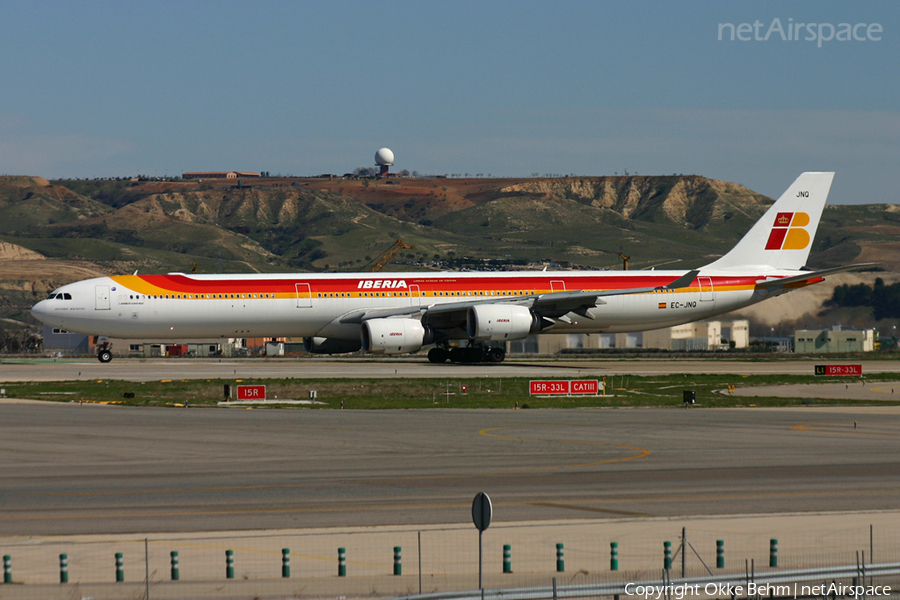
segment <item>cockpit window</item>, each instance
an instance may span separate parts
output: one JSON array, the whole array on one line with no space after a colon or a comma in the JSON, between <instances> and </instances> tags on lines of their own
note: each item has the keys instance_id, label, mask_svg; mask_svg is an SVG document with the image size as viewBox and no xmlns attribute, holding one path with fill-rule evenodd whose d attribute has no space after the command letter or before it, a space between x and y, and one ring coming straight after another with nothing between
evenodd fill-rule
<instances>
[{"instance_id":1,"label":"cockpit window","mask_svg":"<svg viewBox=\"0 0 900 600\"><path fill-rule=\"evenodd\" d=\"M65 300L71 300L72 298L72 297L70 293L65 293L61 295Z\"/></svg>"}]
</instances>

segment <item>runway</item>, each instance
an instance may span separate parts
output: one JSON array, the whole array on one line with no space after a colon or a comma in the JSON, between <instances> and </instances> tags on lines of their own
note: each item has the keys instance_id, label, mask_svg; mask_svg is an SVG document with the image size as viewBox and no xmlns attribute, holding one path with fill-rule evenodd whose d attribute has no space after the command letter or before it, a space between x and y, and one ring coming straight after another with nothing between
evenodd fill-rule
<instances>
[{"instance_id":1,"label":"runway","mask_svg":"<svg viewBox=\"0 0 900 600\"><path fill-rule=\"evenodd\" d=\"M43 381L90 379L111 379L133 381L168 379L271 378L377 378L506 377L601 377L615 375L657 375L662 374L727 372L737 374L787 374L814 375L814 365L841 362L819 358L813 360L774 358L766 360L712 360L648 359L509 360L499 364L432 364L422 357L375 360L328 358L279 359L129 359L117 358L105 365L93 358L77 359L7 359L0 362L0 382ZM849 361L863 365L863 373L900 373L900 361L892 360Z\"/></svg>"},{"instance_id":2,"label":"runway","mask_svg":"<svg viewBox=\"0 0 900 600\"><path fill-rule=\"evenodd\" d=\"M895 407L771 409L654 409L361 411L185 410L44 403L4 403L0 405L0 535L43 535L177 532L451 523L470 523L471 500L478 491L488 492L494 501L495 518L506 522L693 515L780 514L812 511L900 510L900 410Z\"/></svg>"}]
</instances>

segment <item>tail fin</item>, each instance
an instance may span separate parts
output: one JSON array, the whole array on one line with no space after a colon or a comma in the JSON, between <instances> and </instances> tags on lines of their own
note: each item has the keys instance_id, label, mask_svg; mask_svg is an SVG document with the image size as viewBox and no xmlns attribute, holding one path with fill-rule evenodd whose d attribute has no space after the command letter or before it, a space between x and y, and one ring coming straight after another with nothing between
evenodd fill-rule
<instances>
[{"instance_id":1,"label":"tail fin","mask_svg":"<svg viewBox=\"0 0 900 600\"><path fill-rule=\"evenodd\" d=\"M781 270L800 270L806 263L810 250L833 179L834 172L805 172L799 176L731 251L703 268L722 270L748 266L765 267Z\"/></svg>"}]
</instances>

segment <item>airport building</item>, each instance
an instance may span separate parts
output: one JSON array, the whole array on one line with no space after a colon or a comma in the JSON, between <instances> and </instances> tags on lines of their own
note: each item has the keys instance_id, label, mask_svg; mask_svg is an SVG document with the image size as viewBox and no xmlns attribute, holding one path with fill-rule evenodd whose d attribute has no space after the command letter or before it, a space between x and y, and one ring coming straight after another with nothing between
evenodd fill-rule
<instances>
[{"instance_id":1,"label":"airport building","mask_svg":"<svg viewBox=\"0 0 900 600\"><path fill-rule=\"evenodd\" d=\"M875 333L873 329L859 330L842 330L841 326L837 325L831 329L819 330L797 330L794 335L794 349L796 353L835 353L858 352L870 352L875 350Z\"/></svg>"},{"instance_id":2,"label":"airport building","mask_svg":"<svg viewBox=\"0 0 900 600\"><path fill-rule=\"evenodd\" d=\"M249 172L227 171L229 172L188 172L182 174L182 179L234 179L246 177L261 177L261 173Z\"/></svg>"},{"instance_id":3,"label":"airport building","mask_svg":"<svg viewBox=\"0 0 900 600\"><path fill-rule=\"evenodd\" d=\"M674 351L698 351L740 349L749 347L749 323L746 319L733 321L710 321L690 323L668 328L634 333L600 334L550 334L532 335L525 339L509 342L507 350L509 354L556 354L565 349L616 349L633 348L656 349Z\"/></svg>"},{"instance_id":4,"label":"airport building","mask_svg":"<svg viewBox=\"0 0 900 600\"><path fill-rule=\"evenodd\" d=\"M252 339L240 338L212 338L204 340L190 340L190 343L175 340L165 341L153 341L122 339L111 339L114 354L121 356L146 357L164 357L193 356L201 357L220 356L226 357L246 355L259 351L265 343L265 338ZM95 354L97 349L90 335L74 333L44 325L43 336L43 350L46 352L78 356Z\"/></svg>"}]
</instances>

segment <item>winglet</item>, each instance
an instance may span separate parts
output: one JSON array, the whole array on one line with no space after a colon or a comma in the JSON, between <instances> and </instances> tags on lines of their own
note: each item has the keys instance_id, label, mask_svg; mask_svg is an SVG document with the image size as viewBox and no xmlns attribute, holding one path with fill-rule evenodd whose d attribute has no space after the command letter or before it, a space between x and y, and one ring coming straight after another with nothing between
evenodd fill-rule
<instances>
[{"instance_id":1,"label":"winglet","mask_svg":"<svg viewBox=\"0 0 900 600\"><path fill-rule=\"evenodd\" d=\"M691 270L689 272L663 287L662 289L678 289L688 287L692 284L699 272L699 270Z\"/></svg>"}]
</instances>

